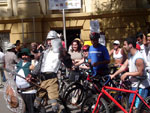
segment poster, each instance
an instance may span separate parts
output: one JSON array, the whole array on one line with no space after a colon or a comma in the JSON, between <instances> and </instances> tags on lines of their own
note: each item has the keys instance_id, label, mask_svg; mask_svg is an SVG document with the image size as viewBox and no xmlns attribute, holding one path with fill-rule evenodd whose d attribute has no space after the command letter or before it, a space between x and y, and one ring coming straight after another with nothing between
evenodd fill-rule
<instances>
[{"instance_id":1,"label":"poster","mask_svg":"<svg viewBox=\"0 0 150 113\"><path fill-rule=\"evenodd\" d=\"M91 20L90 23L90 32L93 32L100 33L100 28L99 21L97 20Z\"/></svg>"}]
</instances>

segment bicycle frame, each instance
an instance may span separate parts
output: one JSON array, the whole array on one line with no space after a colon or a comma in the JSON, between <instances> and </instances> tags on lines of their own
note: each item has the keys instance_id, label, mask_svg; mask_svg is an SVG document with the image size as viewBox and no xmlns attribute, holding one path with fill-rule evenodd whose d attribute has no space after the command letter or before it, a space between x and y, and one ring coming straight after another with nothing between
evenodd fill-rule
<instances>
[{"instance_id":1,"label":"bicycle frame","mask_svg":"<svg viewBox=\"0 0 150 113\"><path fill-rule=\"evenodd\" d=\"M95 107L92 113L95 113L95 110L96 112L97 113L98 111L96 111L97 106L98 106L99 101L103 94L104 95L105 95L115 103L124 113L128 113L125 109L126 108L121 107L123 106L121 105L108 93L105 89L110 89L115 91L119 91L123 92L132 93L134 94L133 100L130 107L129 113L130 113L132 112L132 110L136 97L138 96L143 103L150 109L150 105L147 104L143 98L139 95L138 90L133 91L131 90L123 89L112 87L107 86L103 86L101 92L98 97Z\"/></svg>"}]
</instances>

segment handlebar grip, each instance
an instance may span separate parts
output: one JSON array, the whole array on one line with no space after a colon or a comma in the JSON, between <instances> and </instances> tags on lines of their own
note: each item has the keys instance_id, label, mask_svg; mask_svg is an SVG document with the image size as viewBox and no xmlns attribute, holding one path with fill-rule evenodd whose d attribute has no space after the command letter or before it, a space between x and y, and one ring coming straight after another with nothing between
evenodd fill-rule
<instances>
[{"instance_id":1,"label":"handlebar grip","mask_svg":"<svg viewBox=\"0 0 150 113\"><path fill-rule=\"evenodd\" d=\"M110 79L110 75L107 75L103 78L107 78L107 81L103 84L106 85L109 81L110 83L111 77Z\"/></svg>"}]
</instances>

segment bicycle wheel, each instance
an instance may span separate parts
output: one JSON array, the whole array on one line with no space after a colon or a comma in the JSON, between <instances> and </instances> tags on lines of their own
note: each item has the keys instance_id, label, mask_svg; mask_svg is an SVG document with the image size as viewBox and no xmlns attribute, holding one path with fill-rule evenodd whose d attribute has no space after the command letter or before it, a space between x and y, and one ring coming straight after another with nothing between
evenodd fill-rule
<instances>
[{"instance_id":1,"label":"bicycle wheel","mask_svg":"<svg viewBox=\"0 0 150 113\"><path fill-rule=\"evenodd\" d=\"M129 101L129 97L130 96L126 95L126 93L117 92L115 96L114 97L115 101L116 99L117 101L120 105L123 105L121 106L127 110L129 109L129 104L128 99ZM116 106L114 102L113 104ZM113 105L112 104L112 106L113 106ZM118 108L118 107L117 106L117 108Z\"/></svg>"},{"instance_id":2,"label":"bicycle wheel","mask_svg":"<svg viewBox=\"0 0 150 113\"><path fill-rule=\"evenodd\" d=\"M65 98L67 93L69 93L67 92L73 88L82 86L81 87L83 86L79 83L77 82L73 82L71 83L67 86L66 87L64 90L64 91L62 95L63 100Z\"/></svg>"},{"instance_id":3,"label":"bicycle wheel","mask_svg":"<svg viewBox=\"0 0 150 113\"><path fill-rule=\"evenodd\" d=\"M139 105L137 112L138 113L150 113L150 110L142 101ZM148 96L145 100L145 101L150 107L150 96Z\"/></svg>"},{"instance_id":4,"label":"bicycle wheel","mask_svg":"<svg viewBox=\"0 0 150 113\"><path fill-rule=\"evenodd\" d=\"M118 99L117 99L122 106L127 110L129 109L129 104L128 99L129 101L129 96L124 94L120 94L118 97Z\"/></svg>"},{"instance_id":5,"label":"bicycle wheel","mask_svg":"<svg viewBox=\"0 0 150 113\"><path fill-rule=\"evenodd\" d=\"M83 103L81 107L81 113L92 113L92 111L93 111L96 104L97 99L98 95L94 95L90 97L88 97L86 98ZM106 101L102 98L101 98L98 105L96 112L97 113L109 113L109 108Z\"/></svg>"},{"instance_id":6,"label":"bicycle wheel","mask_svg":"<svg viewBox=\"0 0 150 113\"><path fill-rule=\"evenodd\" d=\"M83 87L75 87L73 88L67 92L66 96L64 98L65 102L65 106L68 108L69 108L70 111L77 109L79 109L81 104L82 104L85 94Z\"/></svg>"},{"instance_id":7,"label":"bicycle wheel","mask_svg":"<svg viewBox=\"0 0 150 113\"><path fill-rule=\"evenodd\" d=\"M59 94L60 98L63 98L64 93L66 89L66 87L70 84L66 81L68 80L62 80L59 84Z\"/></svg>"}]
</instances>

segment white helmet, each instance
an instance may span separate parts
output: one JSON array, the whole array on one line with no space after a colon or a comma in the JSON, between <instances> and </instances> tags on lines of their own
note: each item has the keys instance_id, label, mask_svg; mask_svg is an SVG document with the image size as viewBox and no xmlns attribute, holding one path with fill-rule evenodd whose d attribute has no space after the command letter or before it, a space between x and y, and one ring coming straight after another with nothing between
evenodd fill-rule
<instances>
[{"instance_id":1,"label":"white helmet","mask_svg":"<svg viewBox=\"0 0 150 113\"><path fill-rule=\"evenodd\" d=\"M47 39L53 39L58 38L58 35L56 31L53 30L49 31L49 32L47 36Z\"/></svg>"}]
</instances>

